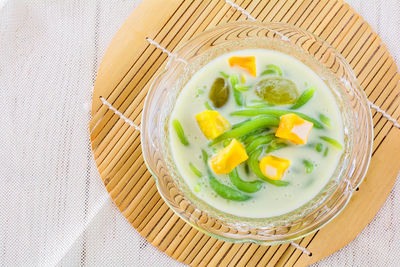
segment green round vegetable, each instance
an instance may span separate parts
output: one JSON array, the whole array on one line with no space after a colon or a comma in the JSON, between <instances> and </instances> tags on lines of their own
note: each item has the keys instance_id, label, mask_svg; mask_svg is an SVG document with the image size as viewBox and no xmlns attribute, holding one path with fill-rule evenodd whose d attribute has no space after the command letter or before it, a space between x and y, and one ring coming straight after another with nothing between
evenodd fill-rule
<instances>
[{"instance_id":1,"label":"green round vegetable","mask_svg":"<svg viewBox=\"0 0 400 267\"><path fill-rule=\"evenodd\" d=\"M225 79L218 77L214 82L211 87L209 94L209 98L212 102L214 106L214 107L219 108L226 104L228 100L229 96L229 87L225 80Z\"/></svg>"},{"instance_id":2,"label":"green round vegetable","mask_svg":"<svg viewBox=\"0 0 400 267\"><path fill-rule=\"evenodd\" d=\"M298 93L297 88L295 83L288 79L280 77L270 77L272 78L267 78L260 81L255 85L255 91L258 96L262 99L271 104L277 105L294 104L298 98Z\"/></svg>"}]
</instances>

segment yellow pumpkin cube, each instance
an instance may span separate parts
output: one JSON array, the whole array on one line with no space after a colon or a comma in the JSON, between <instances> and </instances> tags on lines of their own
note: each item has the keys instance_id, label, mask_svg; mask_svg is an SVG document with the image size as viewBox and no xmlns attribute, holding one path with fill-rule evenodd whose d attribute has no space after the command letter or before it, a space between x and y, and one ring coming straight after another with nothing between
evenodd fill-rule
<instances>
[{"instance_id":1,"label":"yellow pumpkin cube","mask_svg":"<svg viewBox=\"0 0 400 267\"><path fill-rule=\"evenodd\" d=\"M274 180L280 180L289 166L290 166L291 161L289 160L270 155L265 157L260 161L259 165L262 172L266 177L271 179Z\"/></svg>"},{"instance_id":2,"label":"yellow pumpkin cube","mask_svg":"<svg viewBox=\"0 0 400 267\"><path fill-rule=\"evenodd\" d=\"M243 68L247 70L251 75L255 77L256 75L256 69L255 56L251 56L247 57L230 57L228 61L230 66L238 66Z\"/></svg>"},{"instance_id":3,"label":"yellow pumpkin cube","mask_svg":"<svg viewBox=\"0 0 400 267\"><path fill-rule=\"evenodd\" d=\"M220 174L225 174L229 173L238 165L248 159L248 155L247 154L244 146L237 140L233 139L228 146L224 148L210 159L210 164L211 168L215 173Z\"/></svg>"},{"instance_id":4,"label":"yellow pumpkin cube","mask_svg":"<svg viewBox=\"0 0 400 267\"><path fill-rule=\"evenodd\" d=\"M292 113L281 116L280 123L275 135L280 138L289 140L294 143L303 145L307 143L308 137L313 126L313 123L303 119L295 114Z\"/></svg>"},{"instance_id":5,"label":"yellow pumpkin cube","mask_svg":"<svg viewBox=\"0 0 400 267\"><path fill-rule=\"evenodd\" d=\"M230 124L219 112L212 110L206 110L196 115L195 117L200 128L205 137L210 140L214 139L219 136L225 131L230 128Z\"/></svg>"}]
</instances>

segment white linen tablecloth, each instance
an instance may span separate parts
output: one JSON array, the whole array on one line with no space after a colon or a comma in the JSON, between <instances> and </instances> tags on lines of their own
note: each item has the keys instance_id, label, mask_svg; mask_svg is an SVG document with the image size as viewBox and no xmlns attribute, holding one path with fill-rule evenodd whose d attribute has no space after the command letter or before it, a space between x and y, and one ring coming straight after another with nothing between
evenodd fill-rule
<instances>
[{"instance_id":1,"label":"white linen tablecloth","mask_svg":"<svg viewBox=\"0 0 400 267\"><path fill-rule=\"evenodd\" d=\"M1 109L0 139L0 266L74 266L78 265L101 266L167 266L180 264L156 249L138 234L112 203L98 175L90 149L87 125L90 119L89 110L93 85L99 64L112 37L141 0L79 0L71 1L49 0L0 0L0 105ZM400 230L397 226L400 222L400 185L397 183L385 204L376 217L356 239L343 249L320 262L317 266L400 266ZM380 35L398 64L400 59L400 0L394 0L348 0L349 4L366 19Z\"/></svg>"}]
</instances>

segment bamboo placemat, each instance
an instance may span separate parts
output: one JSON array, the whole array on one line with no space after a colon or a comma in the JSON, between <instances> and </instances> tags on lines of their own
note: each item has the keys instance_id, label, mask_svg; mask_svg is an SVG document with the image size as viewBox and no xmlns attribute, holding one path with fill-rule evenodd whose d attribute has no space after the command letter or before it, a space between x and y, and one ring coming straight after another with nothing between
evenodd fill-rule
<instances>
[{"instance_id":1,"label":"bamboo placemat","mask_svg":"<svg viewBox=\"0 0 400 267\"><path fill-rule=\"evenodd\" d=\"M324 228L296 242L313 253L309 257L289 244L270 246L227 243L205 235L188 225L170 210L157 192L154 180L146 168L141 154L140 133L100 102L100 96L104 98L133 122L139 124L145 96L153 78L165 64L167 56L146 41L146 37L150 37L171 51L194 35L223 22L247 19L244 15L221 0L200 1L156 0L145 0L130 16L114 38L104 57L98 73L93 95L92 112L93 119L90 123L92 149L100 175L113 201L127 219L149 242L175 259L193 266L235 265L304 266L320 260L345 246L372 220L386 199L392 188L400 168L397 158L400 153L400 130L380 114L372 110L374 129L373 157L366 178L343 212ZM331 0L320 1L316 0L277 0L263 1L237 0L236 4L240 5L260 21L278 21L291 23L314 33L334 46L345 57L352 67L369 100L379 106L397 120L400 115L400 75L392 58L380 38L362 18L349 6L341 1Z\"/></svg>"}]
</instances>

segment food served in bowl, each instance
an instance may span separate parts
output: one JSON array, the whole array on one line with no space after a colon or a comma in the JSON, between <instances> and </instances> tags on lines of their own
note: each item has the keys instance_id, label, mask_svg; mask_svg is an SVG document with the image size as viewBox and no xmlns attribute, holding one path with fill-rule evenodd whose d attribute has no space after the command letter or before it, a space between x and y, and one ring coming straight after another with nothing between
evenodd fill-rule
<instances>
[{"instance_id":1,"label":"food served in bowl","mask_svg":"<svg viewBox=\"0 0 400 267\"><path fill-rule=\"evenodd\" d=\"M175 51L166 67L154 81L147 95L142 116L141 144L144 159L155 180L159 193L175 213L198 230L220 239L232 242L254 242L266 245L285 243L299 238L319 229L340 213L365 175L372 151L372 120L365 94L358 84L350 67L339 53L328 44L309 32L288 24L241 21L217 26L192 38Z\"/></svg>"},{"instance_id":2,"label":"food served in bowl","mask_svg":"<svg viewBox=\"0 0 400 267\"><path fill-rule=\"evenodd\" d=\"M180 93L171 115L169 131L171 151L180 174L196 196L218 210L241 217L260 218L282 215L302 206L316 196L328 182L336 168L343 150L344 134L339 108L327 85L308 67L293 57L279 52L263 49L236 51L219 56L200 69L187 83Z\"/></svg>"}]
</instances>

